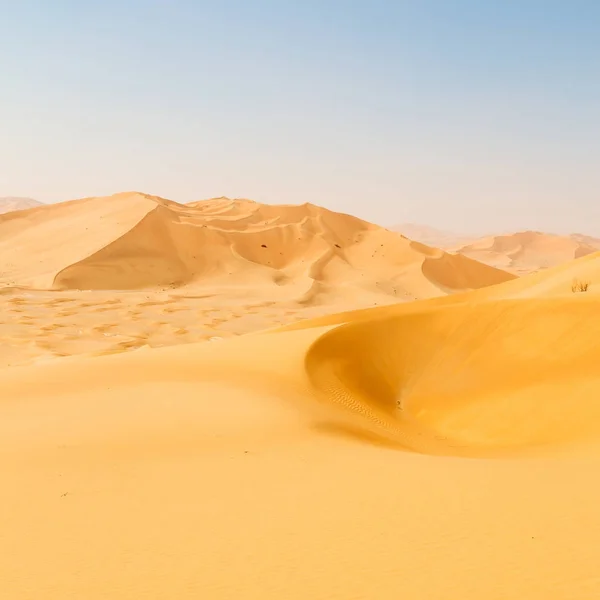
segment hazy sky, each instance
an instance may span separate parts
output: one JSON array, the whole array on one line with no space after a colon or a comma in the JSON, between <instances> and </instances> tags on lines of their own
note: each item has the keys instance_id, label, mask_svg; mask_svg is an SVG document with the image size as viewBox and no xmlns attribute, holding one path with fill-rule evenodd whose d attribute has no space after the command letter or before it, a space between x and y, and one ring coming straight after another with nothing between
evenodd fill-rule
<instances>
[{"instance_id":1,"label":"hazy sky","mask_svg":"<svg viewBox=\"0 0 600 600\"><path fill-rule=\"evenodd\" d=\"M225 195L275 203L313 202L384 224L418 222L465 232L534 228L548 231L600 233L600 1L596 0L228 0L0 0L0 196L21 195L48 202L135 189L181 201Z\"/></svg>"}]
</instances>

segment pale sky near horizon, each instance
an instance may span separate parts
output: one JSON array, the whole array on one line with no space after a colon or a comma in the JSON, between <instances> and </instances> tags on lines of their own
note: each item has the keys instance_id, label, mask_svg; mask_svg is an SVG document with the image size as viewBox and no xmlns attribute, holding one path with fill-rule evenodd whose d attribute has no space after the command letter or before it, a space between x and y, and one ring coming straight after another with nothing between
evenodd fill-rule
<instances>
[{"instance_id":1,"label":"pale sky near horizon","mask_svg":"<svg viewBox=\"0 0 600 600\"><path fill-rule=\"evenodd\" d=\"M131 0L95 2L91 0L0 0L0 115L0 196L27 196L47 202L137 190L184 202L216 196L245 197L269 203L312 202L384 225L413 221L469 234L524 229L600 234L600 2L593 0L421 0L403 1Z\"/></svg>"}]
</instances>

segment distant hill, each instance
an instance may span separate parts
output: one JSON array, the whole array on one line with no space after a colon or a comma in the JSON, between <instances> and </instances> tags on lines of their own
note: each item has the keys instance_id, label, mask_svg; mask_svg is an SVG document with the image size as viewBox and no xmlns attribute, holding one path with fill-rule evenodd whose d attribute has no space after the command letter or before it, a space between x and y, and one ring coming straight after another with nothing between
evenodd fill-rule
<instances>
[{"instance_id":1,"label":"distant hill","mask_svg":"<svg viewBox=\"0 0 600 600\"><path fill-rule=\"evenodd\" d=\"M14 211L29 209L42 205L42 203L30 198L16 197L0 197L0 214L2 214Z\"/></svg>"}]
</instances>

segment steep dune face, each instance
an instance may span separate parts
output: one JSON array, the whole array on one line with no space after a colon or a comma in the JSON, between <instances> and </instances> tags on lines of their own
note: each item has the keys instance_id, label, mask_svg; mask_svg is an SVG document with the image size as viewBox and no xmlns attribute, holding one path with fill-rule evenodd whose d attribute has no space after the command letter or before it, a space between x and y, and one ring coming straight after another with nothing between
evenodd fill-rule
<instances>
[{"instance_id":1,"label":"steep dune face","mask_svg":"<svg viewBox=\"0 0 600 600\"><path fill-rule=\"evenodd\" d=\"M441 310L435 308L401 314L398 310L381 319L352 323L333 330L318 340L307 355L306 364L312 381L326 402L332 402L352 415L354 423L410 449L430 453L473 455L600 438L600 407L594 399L600 387L600 376L596 368L600 332L596 303L592 298L570 298L563 299L518 300L461 304Z\"/></svg>"},{"instance_id":2,"label":"steep dune face","mask_svg":"<svg viewBox=\"0 0 600 600\"><path fill-rule=\"evenodd\" d=\"M125 193L103 198L90 198L37 207L28 210L8 213L0 216L0 281L6 284L15 284L41 288L51 287L57 272L101 249L135 225L143 216L156 207L156 201L151 197L135 193Z\"/></svg>"},{"instance_id":3,"label":"steep dune face","mask_svg":"<svg viewBox=\"0 0 600 600\"><path fill-rule=\"evenodd\" d=\"M547 268L593 253L600 249L600 240L575 234L571 236L562 236L531 231L527 231L508 235L503 235L485 238L457 248L455 251L476 260L520 275Z\"/></svg>"},{"instance_id":4,"label":"steep dune face","mask_svg":"<svg viewBox=\"0 0 600 600\"><path fill-rule=\"evenodd\" d=\"M384 229L351 216L332 212L312 204L269 206L246 200L217 199L185 205L141 194L122 194L113 197L66 203L20 214L20 218L0 223L0 232L6 248L12 248L12 256L7 255L5 269L17 283L52 286L56 289L140 289L171 286L210 285L219 288L250 286L271 289L275 298L286 298L308 303L326 302L353 291L373 299L410 300L477 288L509 280L514 276L497 269L418 244ZM32 247L44 259L34 267L22 265ZM54 244L60 235L65 242L59 245ZM20 269L27 275L18 279Z\"/></svg>"},{"instance_id":5,"label":"steep dune face","mask_svg":"<svg viewBox=\"0 0 600 600\"><path fill-rule=\"evenodd\" d=\"M34 208L43 204L31 198L15 197L0 197L0 214Z\"/></svg>"}]
</instances>

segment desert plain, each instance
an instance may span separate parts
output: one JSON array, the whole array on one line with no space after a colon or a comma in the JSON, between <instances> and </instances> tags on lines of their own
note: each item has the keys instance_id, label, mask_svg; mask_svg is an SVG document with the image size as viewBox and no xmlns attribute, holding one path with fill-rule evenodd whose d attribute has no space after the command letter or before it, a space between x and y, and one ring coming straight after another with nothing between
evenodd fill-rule
<instances>
[{"instance_id":1,"label":"desert plain","mask_svg":"<svg viewBox=\"0 0 600 600\"><path fill-rule=\"evenodd\" d=\"M221 198L185 204L133 192L14 210L0 215L0 572L2 596L11 600L65 599L187 599L296 600L597 599L600 595L600 300L600 254L593 238L522 232L469 240L443 250L370 223L311 204L279 206Z\"/></svg>"}]
</instances>

